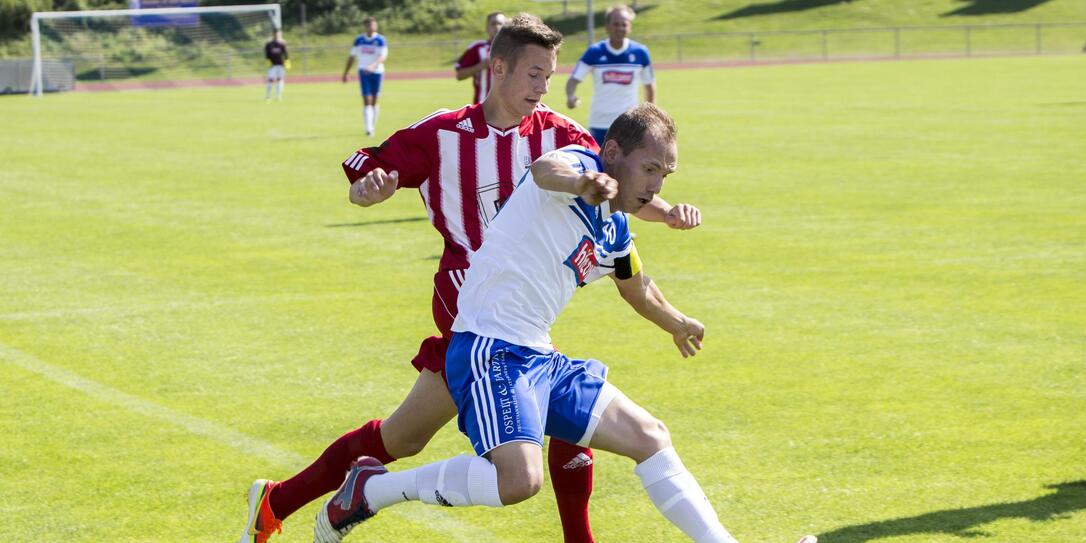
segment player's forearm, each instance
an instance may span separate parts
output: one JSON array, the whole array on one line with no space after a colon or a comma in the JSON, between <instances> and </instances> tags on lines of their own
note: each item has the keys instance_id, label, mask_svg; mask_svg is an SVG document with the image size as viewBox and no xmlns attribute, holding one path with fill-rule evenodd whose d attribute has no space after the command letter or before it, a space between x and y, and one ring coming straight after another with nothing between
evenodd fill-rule
<instances>
[{"instance_id":1,"label":"player's forearm","mask_svg":"<svg viewBox=\"0 0 1086 543\"><path fill-rule=\"evenodd\" d=\"M656 93L656 87L654 83L645 85L644 90L645 98L645 102L650 103L655 103Z\"/></svg>"},{"instance_id":2,"label":"player's forearm","mask_svg":"<svg viewBox=\"0 0 1086 543\"><path fill-rule=\"evenodd\" d=\"M643 287L633 292L622 292L623 298L638 314L667 332L673 334L682 330L686 317L669 303L651 278L645 276L643 280Z\"/></svg>"},{"instance_id":3,"label":"player's forearm","mask_svg":"<svg viewBox=\"0 0 1086 543\"><path fill-rule=\"evenodd\" d=\"M580 174L564 161L547 157L542 157L532 164L531 170L534 181L540 188L553 192L562 192L576 195L580 194L579 187Z\"/></svg>"},{"instance_id":4,"label":"player's forearm","mask_svg":"<svg viewBox=\"0 0 1086 543\"><path fill-rule=\"evenodd\" d=\"M565 90L567 98L571 98L576 96L576 91L578 84L581 82L571 76L568 80L566 84Z\"/></svg>"},{"instance_id":5,"label":"player's forearm","mask_svg":"<svg viewBox=\"0 0 1086 543\"><path fill-rule=\"evenodd\" d=\"M649 222L666 222L668 213L672 206L667 202L658 196L654 196L653 200L639 210L634 214L638 219Z\"/></svg>"},{"instance_id":6,"label":"player's forearm","mask_svg":"<svg viewBox=\"0 0 1086 543\"><path fill-rule=\"evenodd\" d=\"M347 74L351 73L351 66L354 66L354 57L351 57L347 59L347 65L343 67L343 77L347 77Z\"/></svg>"}]
</instances>

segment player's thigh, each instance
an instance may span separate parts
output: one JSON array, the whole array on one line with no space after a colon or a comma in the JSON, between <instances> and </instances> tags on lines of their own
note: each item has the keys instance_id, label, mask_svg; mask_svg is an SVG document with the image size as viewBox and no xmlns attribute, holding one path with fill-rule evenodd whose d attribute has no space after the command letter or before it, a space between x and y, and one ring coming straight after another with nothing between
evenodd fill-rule
<instances>
[{"instance_id":1,"label":"player's thigh","mask_svg":"<svg viewBox=\"0 0 1086 543\"><path fill-rule=\"evenodd\" d=\"M603 412L590 442L592 448L608 451L631 458L638 462L643 461L657 452L671 445L669 434L665 426L653 415L618 391L614 398Z\"/></svg>"},{"instance_id":2,"label":"player's thigh","mask_svg":"<svg viewBox=\"0 0 1086 543\"><path fill-rule=\"evenodd\" d=\"M538 443L527 441L514 441L503 444L488 452L486 456L495 466L498 478L499 495L503 505L511 505L527 499L539 492L543 482L543 471L542 448Z\"/></svg>"},{"instance_id":3,"label":"player's thigh","mask_svg":"<svg viewBox=\"0 0 1086 543\"><path fill-rule=\"evenodd\" d=\"M433 436L440 429L458 413L449 393L445 381L439 373L424 369L420 373L413 387L405 399L383 423L381 429L382 439L386 449L393 457L400 458L417 454Z\"/></svg>"}]
</instances>

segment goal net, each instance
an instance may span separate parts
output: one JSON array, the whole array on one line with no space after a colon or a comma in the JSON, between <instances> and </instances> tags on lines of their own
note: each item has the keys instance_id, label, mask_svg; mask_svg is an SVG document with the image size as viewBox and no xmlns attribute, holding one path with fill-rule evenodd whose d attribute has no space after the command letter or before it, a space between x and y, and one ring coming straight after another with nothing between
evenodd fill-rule
<instances>
[{"instance_id":1,"label":"goal net","mask_svg":"<svg viewBox=\"0 0 1086 543\"><path fill-rule=\"evenodd\" d=\"M277 3L258 5L33 13L31 23L34 57L31 93L39 95L45 90L64 90L66 86L58 82L68 78L72 83L130 81L158 82L194 79L227 79L258 74L265 65L263 46L271 37L273 30L280 27L280 7Z\"/></svg>"}]
</instances>

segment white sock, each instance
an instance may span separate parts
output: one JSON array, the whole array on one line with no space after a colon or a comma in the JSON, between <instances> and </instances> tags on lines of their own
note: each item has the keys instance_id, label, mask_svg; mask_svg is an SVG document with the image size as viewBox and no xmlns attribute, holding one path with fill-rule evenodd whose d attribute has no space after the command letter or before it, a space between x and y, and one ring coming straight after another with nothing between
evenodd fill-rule
<instances>
[{"instance_id":1,"label":"white sock","mask_svg":"<svg viewBox=\"0 0 1086 543\"><path fill-rule=\"evenodd\" d=\"M270 99L271 95L272 86L272 82L273 81L269 80L266 83L266 90L265 99Z\"/></svg>"},{"instance_id":2,"label":"white sock","mask_svg":"<svg viewBox=\"0 0 1086 543\"><path fill-rule=\"evenodd\" d=\"M377 105L372 106L373 110L372 119L372 131L375 131L378 118L379 114L379 106Z\"/></svg>"},{"instance_id":3,"label":"white sock","mask_svg":"<svg viewBox=\"0 0 1086 543\"><path fill-rule=\"evenodd\" d=\"M364 118L365 128L366 132L373 132L374 114L373 110L374 106L366 105L364 108Z\"/></svg>"},{"instance_id":4,"label":"white sock","mask_svg":"<svg viewBox=\"0 0 1086 543\"><path fill-rule=\"evenodd\" d=\"M285 81L282 79L280 79L277 84L277 99L281 99L284 87Z\"/></svg>"},{"instance_id":5,"label":"white sock","mask_svg":"<svg viewBox=\"0 0 1086 543\"><path fill-rule=\"evenodd\" d=\"M696 543L737 543L730 533L722 526L706 496L696 481L683 465L674 448L669 447L658 452L634 468L651 500L659 511L673 524Z\"/></svg>"},{"instance_id":6,"label":"white sock","mask_svg":"<svg viewBox=\"0 0 1086 543\"><path fill-rule=\"evenodd\" d=\"M417 500L430 504L449 506L460 506L483 505L494 507L502 507L498 494L496 469L488 460L475 456L460 455L455 457L410 470L374 476L367 481L364 491L369 506L374 511L408 500Z\"/></svg>"}]
</instances>

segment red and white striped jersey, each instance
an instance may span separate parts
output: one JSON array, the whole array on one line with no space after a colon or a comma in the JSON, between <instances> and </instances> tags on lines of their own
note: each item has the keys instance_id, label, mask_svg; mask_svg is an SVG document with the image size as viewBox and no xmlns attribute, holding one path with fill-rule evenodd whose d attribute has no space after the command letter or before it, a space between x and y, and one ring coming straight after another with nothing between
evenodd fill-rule
<instances>
[{"instance_id":1,"label":"red and white striped jersey","mask_svg":"<svg viewBox=\"0 0 1086 543\"><path fill-rule=\"evenodd\" d=\"M456 69L471 67L476 65L481 62L488 63L489 59L490 43L483 40L478 40L469 45L462 55L455 64ZM486 97L490 89L490 80L491 72L489 66L481 72L476 73L473 77L474 94L472 103L481 103Z\"/></svg>"},{"instance_id":2,"label":"red and white striped jersey","mask_svg":"<svg viewBox=\"0 0 1086 543\"><path fill-rule=\"evenodd\" d=\"M441 269L464 269L468 267L468 258L482 243L483 232L533 161L546 152L572 144L598 151L598 147L589 133L575 121L541 104L516 127L500 130L487 124L481 103L454 110L438 110L410 126L395 133L378 147L359 149L342 163L349 181L353 183L375 168L399 172L399 189L414 188L418 189L432 224L445 239L445 249L439 265Z\"/></svg>"}]
</instances>

